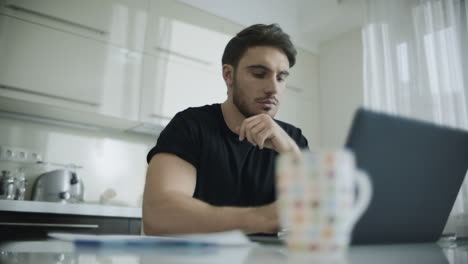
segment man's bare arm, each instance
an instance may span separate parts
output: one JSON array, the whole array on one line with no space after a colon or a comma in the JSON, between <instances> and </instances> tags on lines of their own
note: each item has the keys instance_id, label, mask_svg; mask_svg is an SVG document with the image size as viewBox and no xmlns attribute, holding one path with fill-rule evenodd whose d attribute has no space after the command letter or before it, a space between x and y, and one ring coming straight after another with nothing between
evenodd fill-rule
<instances>
[{"instance_id":1,"label":"man's bare arm","mask_svg":"<svg viewBox=\"0 0 468 264\"><path fill-rule=\"evenodd\" d=\"M260 207L221 207L213 206L192 197L195 189L196 181L196 170L193 165L173 154L159 153L154 156L149 164L144 192L143 211L143 222L145 235L162 235L188 233L196 233L215 232L239 229L246 233L267 233L276 232L278 228L278 219L275 203Z\"/></svg>"}]
</instances>

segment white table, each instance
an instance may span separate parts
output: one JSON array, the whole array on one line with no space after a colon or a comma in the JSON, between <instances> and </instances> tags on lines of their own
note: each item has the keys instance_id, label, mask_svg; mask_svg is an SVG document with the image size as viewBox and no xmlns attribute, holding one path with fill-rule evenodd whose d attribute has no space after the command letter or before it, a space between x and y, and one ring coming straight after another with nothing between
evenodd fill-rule
<instances>
[{"instance_id":1,"label":"white table","mask_svg":"<svg viewBox=\"0 0 468 264\"><path fill-rule=\"evenodd\" d=\"M0 263L4 264L15 263L25 264L60 263L92 263L110 264L119 263L131 264L136 263L163 263L238 264L256 263L261 264L274 264L278 263L303 264L319 263L328 264L375 264L406 263L437 264L441 263L448 264L468 264L468 242L446 242L418 244L379 245L357 246L351 247L346 258L339 261L331 260L314 260L313 255L292 253L283 246L279 245L267 245L261 244L255 247L231 248L210 248L196 249L178 248L174 249L160 248L140 250L120 248L109 250L83 250L75 248L72 243L53 240L46 241L30 241L8 242L0 244Z\"/></svg>"}]
</instances>

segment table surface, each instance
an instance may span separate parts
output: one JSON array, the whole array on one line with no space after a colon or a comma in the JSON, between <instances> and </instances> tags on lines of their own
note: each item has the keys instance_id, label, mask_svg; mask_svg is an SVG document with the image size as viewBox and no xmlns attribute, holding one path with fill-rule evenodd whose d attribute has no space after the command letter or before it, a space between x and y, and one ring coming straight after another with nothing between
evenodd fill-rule
<instances>
[{"instance_id":1,"label":"table surface","mask_svg":"<svg viewBox=\"0 0 468 264\"><path fill-rule=\"evenodd\" d=\"M14 264L70 263L97 263L101 264L122 263L128 264L139 263L195 263L238 264L257 263L264 264L287 263L294 264L298 263L345 264L357 263L362 264L371 263L388 264L392 263L433 264L439 263L454 264L468 264L468 241L440 241L436 243L410 244L380 245L352 246L344 258L338 259L317 256L310 253L301 253L291 252L282 245L262 244L252 247L236 247L186 248L156 248L135 250L126 248L85 250L74 247L73 243L54 240L46 241L25 241L0 243L0 264Z\"/></svg>"}]
</instances>

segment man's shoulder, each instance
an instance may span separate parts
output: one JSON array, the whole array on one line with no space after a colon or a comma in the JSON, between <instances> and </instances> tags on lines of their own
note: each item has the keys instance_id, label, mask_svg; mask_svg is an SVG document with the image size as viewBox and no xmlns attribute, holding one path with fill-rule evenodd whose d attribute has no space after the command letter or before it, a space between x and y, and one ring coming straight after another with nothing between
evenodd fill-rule
<instances>
[{"instance_id":1,"label":"man's shoulder","mask_svg":"<svg viewBox=\"0 0 468 264\"><path fill-rule=\"evenodd\" d=\"M289 134L297 132L301 132L301 129L293 125L286 122L275 119L274 119L276 123L282 127L283 129L284 130Z\"/></svg>"},{"instance_id":2,"label":"man's shoulder","mask_svg":"<svg viewBox=\"0 0 468 264\"><path fill-rule=\"evenodd\" d=\"M210 104L212 105L207 105L196 107L190 107L184 110L177 113L175 117L184 119L188 121L192 120L193 121L200 121L210 119L215 119L218 117L220 109L220 105L218 104Z\"/></svg>"},{"instance_id":3,"label":"man's shoulder","mask_svg":"<svg viewBox=\"0 0 468 264\"><path fill-rule=\"evenodd\" d=\"M308 142L307 140L302 133L301 129L291 124L281 121L275 119L275 120L292 139L297 143L300 148L307 148L308 146Z\"/></svg>"}]
</instances>

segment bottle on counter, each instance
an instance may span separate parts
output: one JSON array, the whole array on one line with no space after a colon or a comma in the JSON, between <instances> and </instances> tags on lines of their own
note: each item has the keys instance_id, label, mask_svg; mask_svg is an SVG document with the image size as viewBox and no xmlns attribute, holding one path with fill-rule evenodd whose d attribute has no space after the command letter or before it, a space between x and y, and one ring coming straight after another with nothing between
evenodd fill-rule
<instances>
[{"instance_id":1,"label":"bottle on counter","mask_svg":"<svg viewBox=\"0 0 468 264\"><path fill-rule=\"evenodd\" d=\"M15 181L13 177L11 175L7 180L6 198L8 200L14 200L15 196L15 189L16 191Z\"/></svg>"},{"instance_id":2,"label":"bottle on counter","mask_svg":"<svg viewBox=\"0 0 468 264\"><path fill-rule=\"evenodd\" d=\"M10 171L4 170L1 171L0 182L0 199L3 199L5 195L5 186L6 180L10 173Z\"/></svg>"},{"instance_id":3,"label":"bottle on counter","mask_svg":"<svg viewBox=\"0 0 468 264\"><path fill-rule=\"evenodd\" d=\"M10 175L10 171L2 171L2 174L0 182L0 198L3 199L13 200L15 196L15 189L16 191L15 181L14 177Z\"/></svg>"},{"instance_id":4,"label":"bottle on counter","mask_svg":"<svg viewBox=\"0 0 468 264\"><path fill-rule=\"evenodd\" d=\"M25 177L24 169L23 168L19 168L16 173L15 180L15 190L16 190L14 199L17 200L23 200L25 199L25 195L27 183L27 181Z\"/></svg>"}]
</instances>

